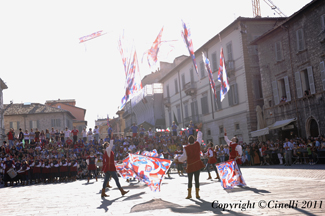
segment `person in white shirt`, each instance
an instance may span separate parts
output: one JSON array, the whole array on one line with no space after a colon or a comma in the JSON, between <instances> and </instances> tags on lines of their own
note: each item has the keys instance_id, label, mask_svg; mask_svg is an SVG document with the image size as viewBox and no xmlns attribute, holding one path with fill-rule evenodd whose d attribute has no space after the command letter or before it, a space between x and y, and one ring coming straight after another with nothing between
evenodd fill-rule
<instances>
[{"instance_id":1,"label":"person in white shirt","mask_svg":"<svg viewBox=\"0 0 325 216\"><path fill-rule=\"evenodd\" d=\"M96 141L100 140L99 139L99 130L98 126L95 126L94 130L93 130L95 142Z\"/></svg>"},{"instance_id":2,"label":"person in white shirt","mask_svg":"<svg viewBox=\"0 0 325 216\"><path fill-rule=\"evenodd\" d=\"M83 140L84 144L87 142L87 132L85 127L82 131Z\"/></svg>"},{"instance_id":3,"label":"person in white shirt","mask_svg":"<svg viewBox=\"0 0 325 216\"><path fill-rule=\"evenodd\" d=\"M67 126L64 132L65 136L65 140L67 140L68 137L70 137L71 132L68 128Z\"/></svg>"},{"instance_id":4,"label":"person in white shirt","mask_svg":"<svg viewBox=\"0 0 325 216\"><path fill-rule=\"evenodd\" d=\"M288 139L288 138L285 139L286 143L285 141L283 148L284 146L285 152L285 166L291 166L292 162L292 157L293 143L291 143Z\"/></svg>"}]
</instances>

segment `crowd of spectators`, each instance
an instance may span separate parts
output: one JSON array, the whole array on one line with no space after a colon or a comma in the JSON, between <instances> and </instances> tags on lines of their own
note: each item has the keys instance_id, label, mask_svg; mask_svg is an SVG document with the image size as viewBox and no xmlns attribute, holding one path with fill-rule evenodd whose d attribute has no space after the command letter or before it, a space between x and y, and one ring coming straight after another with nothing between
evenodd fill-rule
<instances>
[{"instance_id":1,"label":"crowd of spectators","mask_svg":"<svg viewBox=\"0 0 325 216\"><path fill-rule=\"evenodd\" d=\"M115 143L113 148L115 160L120 161L124 159L129 153L134 153L140 151L151 151L156 149L158 153L167 153L169 159L173 159L175 151L187 144L187 139L189 135L195 135L195 129L175 133L175 126L171 131L157 132L150 129L147 132L142 126L138 127L133 124L130 136L125 136L112 133L112 129L108 128L108 135L101 140L98 128L86 130L80 132L75 128L71 131L67 128L63 131L58 131L53 128L39 131L38 129L23 132L21 128L17 135L12 128L7 134L7 139L0 148L0 160L2 164L6 161L7 156L15 162L28 162L37 157L42 160L49 159L56 159L77 160L78 164L78 178L85 178L87 175L87 168L86 159L92 153L96 155L98 159L98 164L99 172L102 162L103 144L113 138ZM288 140L270 140L263 142L239 143L242 147L242 158L243 166L265 165L276 164L284 164L284 158L290 159L286 165L290 165L294 162L297 163L314 165L320 158L324 157L325 149L325 137L310 137L307 139L296 138ZM229 149L227 144L214 145L218 164L229 159ZM201 142L202 155L207 151L207 144ZM207 159L203 155L202 160L206 163ZM285 154L291 150L292 154ZM287 144L290 148L286 149Z\"/></svg>"}]
</instances>

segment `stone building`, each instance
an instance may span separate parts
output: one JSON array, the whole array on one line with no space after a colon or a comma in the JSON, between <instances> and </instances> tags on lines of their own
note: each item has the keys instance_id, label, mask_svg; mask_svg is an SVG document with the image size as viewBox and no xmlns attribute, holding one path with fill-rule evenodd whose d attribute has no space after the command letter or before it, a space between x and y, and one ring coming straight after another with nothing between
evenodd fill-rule
<instances>
[{"instance_id":1,"label":"stone building","mask_svg":"<svg viewBox=\"0 0 325 216\"><path fill-rule=\"evenodd\" d=\"M240 142L249 142L251 139L249 132L257 129L256 106L263 107L263 99L259 69L257 46L249 44L254 39L268 31L277 23L283 20L283 18L247 18L239 17L201 47L195 51L196 60L198 67L198 73L196 75L191 58L187 57L180 62L163 75L160 81L163 85L164 91L165 119L167 127L170 127L175 117L179 124L179 128L186 128L191 120L196 124L203 122L202 132L205 141L213 141L214 145L224 143L223 128L227 129L229 136L237 136ZM223 47L230 87L230 90L222 102L220 100L220 84L217 80L221 47ZM202 57L202 52L209 58L215 82L217 86L217 99L215 99L210 87L208 75L205 69Z\"/></svg>"},{"instance_id":2,"label":"stone building","mask_svg":"<svg viewBox=\"0 0 325 216\"><path fill-rule=\"evenodd\" d=\"M20 127L23 130L27 129L29 132L32 127L34 131L37 127L39 131L54 128L55 130L58 129L59 131L63 130L67 127L70 128L72 127L72 123L75 118L69 111L60 108L52 107L37 103L27 103L23 104L4 104L4 124L6 132L8 132L10 128L13 128L17 133Z\"/></svg>"},{"instance_id":3,"label":"stone building","mask_svg":"<svg viewBox=\"0 0 325 216\"><path fill-rule=\"evenodd\" d=\"M57 100L47 100L45 103L45 105L52 107L56 107L61 109L69 111L75 118L73 121L73 122L72 126L69 126L70 130L72 130L74 126L81 132L83 129L87 127L87 121L85 121L85 119L86 109L82 108L76 106L76 101L73 99L67 100L63 100L59 99ZM79 137L81 137L81 134L79 134Z\"/></svg>"},{"instance_id":4,"label":"stone building","mask_svg":"<svg viewBox=\"0 0 325 216\"><path fill-rule=\"evenodd\" d=\"M3 90L7 89L8 88L5 82L0 78L0 146L2 145L3 141L4 141L6 136L5 134L4 119L4 114L3 97Z\"/></svg>"},{"instance_id":5,"label":"stone building","mask_svg":"<svg viewBox=\"0 0 325 216\"><path fill-rule=\"evenodd\" d=\"M262 130L256 132L254 136L269 134L275 137L281 138L297 136L302 137L317 136L325 133L325 70L324 66L325 58L325 1L321 0L314 0L295 13L255 40L253 44L258 44L259 62L261 74L264 103L264 117L267 127ZM284 124L273 125L281 121Z\"/></svg>"}]
</instances>

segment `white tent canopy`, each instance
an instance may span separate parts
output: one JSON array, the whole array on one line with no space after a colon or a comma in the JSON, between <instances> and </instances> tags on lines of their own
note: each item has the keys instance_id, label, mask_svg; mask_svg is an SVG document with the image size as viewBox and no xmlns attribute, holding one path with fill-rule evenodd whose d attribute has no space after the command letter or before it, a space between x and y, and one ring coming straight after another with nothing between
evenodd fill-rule
<instances>
[{"instance_id":1,"label":"white tent canopy","mask_svg":"<svg viewBox=\"0 0 325 216\"><path fill-rule=\"evenodd\" d=\"M273 124L265 128L259 130L253 131L251 132L251 136L254 137L262 136L268 134L269 134L269 130L271 130L283 127L297 120L295 119L297 118L291 118L293 119L289 119L278 121L277 121Z\"/></svg>"}]
</instances>

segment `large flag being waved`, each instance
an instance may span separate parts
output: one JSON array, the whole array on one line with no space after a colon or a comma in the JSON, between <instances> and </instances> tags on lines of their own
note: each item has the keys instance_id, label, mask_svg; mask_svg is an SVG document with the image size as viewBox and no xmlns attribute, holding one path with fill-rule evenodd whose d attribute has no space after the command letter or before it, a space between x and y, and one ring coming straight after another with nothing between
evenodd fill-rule
<instances>
[{"instance_id":1,"label":"large flag being waved","mask_svg":"<svg viewBox=\"0 0 325 216\"><path fill-rule=\"evenodd\" d=\"M147 60L150 67L151 68L153 68L156 64L158 60L158 54L161 43L162 34L163 30L163 28L162 28L150 49L144 53L144 55L147 54Z\"/></svg>"},{"instance_id":2,"label":"large flag being waved","mask_svg":"<svg viewBox=\"0 0 325 216\"><path fill-rule=\"evenodd\" d=\"M227 161L222 163L216 164L217 169L221 180L221 186L225 189L230 189L238 185L245 186L246 184L235 160L229 160Z\"/></svg>"},{"instance_id":3,"label":"large flag being waved","mask_svg":"<svg viewBox=\"0 0 325 216\"><path fill-rule=\"evenodd\" d=\"M190 30L182 20L182 26L183 30L182 32L182 36L187 47L191 58L196 72L199 77L198 70L198 69L195 57L193 45L193 42L192 42Z\"/></svg>"},{"instance_id":4,"label":"large flag being waved","mask_svg":"<svg viewBox=\"0 0 325 216\"><path fill-rule=\"evenodd\" d=\"M101 30L96 32L95 32L89 35L84 36L79 38L79 43L85 42L87 41L103 35L103 31Z\"/></svg>"},{"instance_id":5,"label":"large flag being waved","mask_svg":"<svg viewBox=\"0 0 325 216\"><path fill-rule=\"evenodd\" d=\"M127 157L123 160L123 164L116 165L117 172L121 175L123 179L135 178L136 176L136 175L131 168L130 162L129 160L129 156Z\"/></svg>"},{"instance_id":6,"label":"large flag being waved","mask_svg":"<svg viewBox=\"0 0 325 216\"><path fill-rule=\"evenodd\" d=\"M218 74L218 80L221 84L220 89L220 94L221 102L225 97L225 96L230 89L230 88L227 75L225 64L223 50L222 46L220 52L220 62Z\"/></svg>"},{"instance_id":7,"label":"large flag being waved","mask_svg":"<svg viewBox=\"0 0 325 216\"><path fill-rule=\"evenodd\" d=\"M208 74L211 87L214 93L215 99L217 99L216 88L215 82L214 81L213 76L210 65L209 59L205 57L204 53L202 52L203 61L205 65L205 68Z\"/></svg>"},{"instance_id":8,"label":"large flag being waved","mask_svg":"<svg viewBox=\"0 0 325 216\"><path fill-rule=\"evenodd\" d=\"M158 158L133 154L129 154L129 158L132 171L136 174L138 179L142 181L149 186L150 189L155 192L160 190L160 186L163 178L165 174L169 168L171 163L171 160Z\"/></svg>"}]
</instances>

